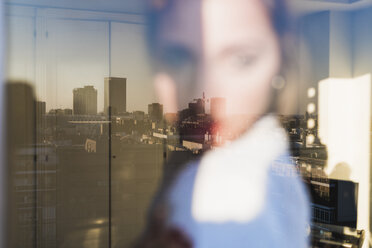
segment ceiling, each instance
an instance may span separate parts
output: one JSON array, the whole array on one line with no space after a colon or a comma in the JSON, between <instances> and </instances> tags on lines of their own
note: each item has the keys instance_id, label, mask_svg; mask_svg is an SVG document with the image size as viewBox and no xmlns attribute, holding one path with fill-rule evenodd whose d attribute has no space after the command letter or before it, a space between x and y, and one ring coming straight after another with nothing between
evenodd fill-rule
<instances>
[{"instance_id":1,"label":"ceiling","mask_svg":"<svg viewBox=\"0 0 372 248\"><path fill-rule=\"evenodd\" d=\"M328 10L341 11L350 11L364 8L372 6L372 0L289 0L293 8L296 13L303 14L322 11Z\"/></svg>"},{"instance_id":2,"label":"ceiling","mask_svg":"<svg viewBox=\"0 0 372 248\"><path fill-rule=\"evenodd\" d=\"M9 4L32 6L48 7L59 8L78 9L99 11L118 12L124 13L143 14L144 12L144 0L4 0ZM302 14L327 10L339 10L348 11L372 6L372 0L288 0L296 13Z\"/></svg>"},{"instance_id":3,"label":"ceiling","mask_svg":"<svg viewBox=\"0 0 372 248\"><path fill-rule=\"evenodd\" d=\"M127 13L140 14L144 13L144 0L4 0L8 4L12 4L30 6L48 7L57 8L77 9L82 10L90 10L96 11L115 12Z\"/></svg>"}]
</instances>

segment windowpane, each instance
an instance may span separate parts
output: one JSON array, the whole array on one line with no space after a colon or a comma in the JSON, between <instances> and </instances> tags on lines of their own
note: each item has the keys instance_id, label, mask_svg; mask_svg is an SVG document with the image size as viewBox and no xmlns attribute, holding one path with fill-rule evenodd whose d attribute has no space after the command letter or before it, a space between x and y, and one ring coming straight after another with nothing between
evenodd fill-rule
<instances>
[{"instance_id":1,"label":"windowpane","mask_svg":"<svg viewBox=\"0 0 372 248\"><path fill-rule=\"evenodd\" d=\"M245 198L249 189L260 197L258 183L248 186L258 178L238 173L234 165L249 165L270 156L270 135L263 141L258 138L253 143L241 144L250 139L250 132L264 120L272 118L284 134L280 139L285 156L276 156L270 163L270 179L265 186L279 185L284 187L268 187L267 201L274 210L267 214L280 213L275 219L286 220L269 226L264 242L289 227L286 217L294 215L298 221L308 206L312 221L308 227L313 248L334 245L365 248L370 242L371 214L370 198L371 102L371 53L372 33L368 24L372 22L372 6L358 5L358 1L324 4L314 1L298 0L290 36L282 35L282 25L273 25L275 52L265 52L264 32L229 23L239 15L240 8L225 16L209 20L218 10L209 8L224 3L229 8L239 2L215 1L216 5L197 5L206 1L180 1L162 10L171 1L154 1L151 9L161 16L158 23L147 23L144 1L117 0L101 1L66 0L62 1L36 0L8 0L6 4L6 134L7 167L9 174L9 247L131 247L144 234L158 234L150 226L159 214L165 224L170 225L178 210L188 212L175 218L180 223L199 225L205 216L196 214L194 202L210 204L214 197L221 200L209 208L224 213L229 204L237 208L243 204L231 204L236 196L250 207L259 201ZM206 182L215 175L217 179L210 192L197 199L196 180L205 162L212 168L201 181ZM309 202L301 209L291 200L281 200L300 193L309 196ZM260 18L247 18L245 14L238 21L256 22ZM295 178L307 191L293 185L289 178ZM220 147L234 150L234 155L221 153ZM233 233L227 232L209 239L215 241ZM217 170L219 165L227 165L226 173ZM145 37L153 27L157 36ZM206 217L216 212L205 210ZM190 233L200 229L192 227ZM261 84L255 81L262 76ZM245 44L256 36L251 44Z\"/></svg>"}]
</instances>

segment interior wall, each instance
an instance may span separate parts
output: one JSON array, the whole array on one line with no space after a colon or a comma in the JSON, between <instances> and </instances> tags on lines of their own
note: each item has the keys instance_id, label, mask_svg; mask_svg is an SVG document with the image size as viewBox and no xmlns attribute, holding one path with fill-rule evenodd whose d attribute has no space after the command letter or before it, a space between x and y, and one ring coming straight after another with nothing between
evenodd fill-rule
<instances>
[{"instance_id":1,"label":"interior wall","mask_svg":"<svg viewBox=\"0 0 372 248\"><path fill-rule=\"evenodd\" d=\"M371 74L372 72L372 7L365 9L353 12L352 17L352 31L351 35L352 39L353 61L353 76L355 77L366 74ZM369 207L370 211L369 220L369 229L372 230L372 220L371 216L372 210L371 193L369 188L370 197L369 198ZM372 177L372 173L370 169L369 174L371 180ZM371 164L371 150L369 156ZM370 185L372 185L372 181L370 181Z\"/></svg>"},{"instance_id":2,"label":"interior wall","mask_svg":"<svg viewBox=\"0 0 372 248\"><path fill-rule=\"evenodd\" d=\"M338 78L333 81L335 87L327 92L328 95L324 98L328 103L332 103L331 97L341 97L338 106L337 103L331 113L339 112L341 118L339 122L334 123L332 130L347 123L355 120L353 116L356 112L360 112L362 108L352 109L352 102L362 99L349 90L341 96L340 90L342 85L338 83L350 79L353 84L359 84L354 86L349 84L350 89L355 89L361 86L360 80L356 78L372 73L372 8L369 8L350 12L338 11L331 11L315 13L302 18L301 23L301 37L305 40L304 47L300 48L301 66L306 66L306 60L310 60L308 74L302 73L300 92L300 99L303 99L301 105L304 112L307 102L306 98L307 88L312 87L319 90L318 83L324 79L331 78ZM371 225L372 220L370 214L372 211L371 207L370 186L371 185L370 176L370 138L368 143L363 143L367 151L359 150L355 150L355 146L350 143L351 141L359 144L360 139L353 133L360 132L363 125L371 125L367 119L360 123L355 125L353 129L346 130L342 129L338 135L343 138L341 142L336 144L337 148L342 146L346 147L347 155L355 160L362 159L364 163L353 163L354 172L363 171L360 175L366 175L368 180L353 179L359 183L358 218L358 229L364 229L366 232L366 239L363 247L368 247ZM369 102L361 105L367 112L372 109ZM362 92L370 96L371 92ZM368 131L364 131L364 135L369 135ZM371 113L365 113L366 118ZM330 157L338 154L329 154ZM345 110L350 110L348 115ZM336 134L333 141L337 139ZM323 108L322 111L328 111ZM370 82L370 75L368 79Z\"/></svg>"},{"instance_id":3,"label":"interior wall","mask_svg":"<svg viewBox=\"0 0 372 248\"><path fill-rule=\"evenodd\" d=\"M367 8L369 9L365 9L353 12L352 17L352 32L351 36L353 37L353 76L359 76L368 73L372 73L372 12L372 8Z\"/></svg>"},{"instance_id":4,"label":"interior wall","mask_svg":"<svg viewBox=\"0 0 372 248\"><path fill-rule=\"evenodd\" d=\"M300 47L299 51L299 68L300 72L299 81L299 114L305 114L309 101L307 100L307 91L309 88L313 88L317 89L317 85L319 81L328 77L330 68L329 69L330 60L329 56L330 50L329 44L330 24L330 13L327 11L304 16L299 22ZM316 98L314 102L318 102Z\"/></svg>"},{"instance_id":5,"label":"interior wall","mask_svg":"<svg viewBox=\"0 0 372 248\"><path fill-rule=\"evenodd\" d=\"M348 78L352 77L352 55L351 42L352 38L351 33L351 15L349 12L333 11L330 13L330 17L329 54L329 77L337 77Z\"/></svg>"}]
</instances>

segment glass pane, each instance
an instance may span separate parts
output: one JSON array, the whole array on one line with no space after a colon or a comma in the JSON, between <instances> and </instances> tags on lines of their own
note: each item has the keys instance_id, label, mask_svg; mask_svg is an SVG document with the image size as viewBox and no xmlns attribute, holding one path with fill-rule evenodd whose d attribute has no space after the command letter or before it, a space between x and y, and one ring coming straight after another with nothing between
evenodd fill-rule
<instances>
[{"instance_id":1,"label":"glass pane","mask_svg":"<svg viewBox=\"0 0 372 248\"><path fill-rule=\"evenodd\" d=\"M49 16L46 20L45 45L37 48L46 49L45 78L45 98L47 114L46 119L46 130L50 130L52 135L50 143L56 146L57 172L57 194L56 229L58 240L58 246L67 247L103 247L108 245L109 239L108 233L109 221L109 187L108 164L109 160L108 145L108 124L103 114L103 91L104 79L108 74L108 25L104 22L62 19L57 19Z\"/></svg>"},{"instance_id":2,"label":"glass pane","mask_svg":"<svg viewBox=\"0 0 372 248\"><path fill-rule=\"evenodd\" d=\"M45 46L38 47L39 49L46 50L46 68L45 72L46 76L46 92L47 110L53 109L64 108L73 109L73 90L76 88L84 88L84 86L93 86L97 93L97 110L95 114L103 112L104 80L109 74L109 50L108 24L104 22L62 19L55 19L47 18L47 29L45 34L46 38L46 42Z\"/></svg>"},{"instance_id":3,"label":"glass pane","mask_svg":"<svg viewBox=\"0 0 372 248\"><path fill-rule=\"evenodd\" d=\"M231 222L212 219L212 225L204 229L205 217L230 206L239 208L242 199L249 207L258 201L247 194L268 195L268 212L258 217L276 216L253 226L242 239L252 237L248 242L269 242L272 237L288 237L290 245L298 236L282 234L291 226L286 222L301 220L308 208L311 221L306 229L311 247L369 247L371 231L371 113L372 33L369 25L372 21L372 7L345 0L343 4L301 0L294 1L293 18L288 26L272 25L276 52L262 53L265 42L244 43L255 37L261 39L265 32L256 30L259 12L249 13L253 8L236 8L238 3L251 3L255 1L153 1L150 9L143 8L146 1L20 0L9 0L6 4L7 45L6 72L7 167L9 174L9 247L132 247L136 241L143 242L171 234L180 239L201 239L209 244L240 233L223 230L219 235L205 231ZM249 165L269 157L270 179L265 185L269 190L261 194L253 173L240 174L236 165ZM269 132L250 138L251 131L266 120L285 133L277 139ZM212 178L218 179L197 199L196 174L205 182ZM264 13L264 18L273 18L264 23L275 23L286 11L277 12L279 7ZM283 156L270 157L270 139L280 142ZM145 22L147 9L161 19L159 23ZM199 215L192 212L200 201L210 207ZM297 193L304 203L299 209L293 202L299 198L287 199ZM159 232L157 223L170 228L168 233ZM171 228L190 224L181 234ZM236 11L218 11L219 3ZM250 28L237 24L242 20L252 22ZM276 68L269 68L274 59L280 60ZM220 151L225 148L235 153L228 156ZM299 187L290 188L294 175ZM226 247L242 246L233 240ZM206 163L212 169L201 175ZM246 31L250 35L235 43ZM260 60L262 54L269 56L269 60ZM261 83L254 83L261 76L265 78ZM227 170L218 171L218 165Z\"/></svg>"},{"instance_id":4,"label":"glass pane","mask_svg":"<svg viewBox=\"0 0 372 248\"><path fill-rule=\"evenodd\" d=\"M15 8L8 12L7 19L8 24L7 39L8 48L7 51L7 73L9 79L34 82L35 78L35 57L36 53L35 48L35 22L33 16L33 12L31 8Z\"/></svg>"},{"instance_id":5,"label":"glass pane","mask_svg":"<svg viewBox=\"0 0 372 248\"><path fill-rule=\"evenodd\" d=\"M33 91L25 82L33 82L35 78L35 24L33 16L33 12L31 8L17 8L7 14L8 28L8 37L7 72L8 78L20 83L7 86L6 93L8 97L7 104L12 107L7 112L7 125L13 127L8 132L7 143L9 180L9 189L10 223L9 227L11 235L9 245L12 247L34 247L37 241L36 229L37 209L37 196L36 192L37 182L36 166L34 160L35 129L34 116L34 98ZM17 233L21 238L17 239Z\"/></svg>"},{"instance_id":6,"label":"glass pane","mask_svg":"<svg viewBox=\"0 0 372 248\"><path fill-rule=\"evenodd\" d=\"M112 152L113 156L112 163L112 224L113 232L112 241L114 247L129 247L140 234L143 229L149 205L161 179L163 164L163 144L145 144L144 137L151 136L151 124L149 119L145 117L149 103L155 101L154 92L152 88L148 58L145 43L145 26L114 22L111 25L111 76L126 77L127 94L127 112L132 113L125 116L113 115L117 122L113 124L112 135Z\"/></svg>"},{"instance_id":7,"label":"glass pane","mask_svg":"<svg viewBox=\"0 0 372 248\"><path fill-rule=\"evenodd\" d=\"M78 14L67 10L56 12L54 10L31 8L32 17L24 16L17 6L10 6L11 34L10 58L8 78L13 82L8 85L10 108L9 129L16 142L11 142L14 155L12 162L12 186L14 213L12 220L14 227L14 233L25 233L19 237L12 239L15 247L106 247L109 243L109 148L108 130L109 124L103 113L104 80L109 74L109 27L107 22L80 19ZM17 16L12 16L16 10Z\"/></svg>"}]
</instances>

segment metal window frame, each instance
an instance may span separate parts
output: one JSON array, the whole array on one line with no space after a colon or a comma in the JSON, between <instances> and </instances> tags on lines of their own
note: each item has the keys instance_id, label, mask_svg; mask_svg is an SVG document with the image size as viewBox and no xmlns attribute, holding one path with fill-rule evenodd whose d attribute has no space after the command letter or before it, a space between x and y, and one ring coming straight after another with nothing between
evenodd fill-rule
<instances>
[{"instance_id":1,"label":"metal window frame","mask_svg":"<svg viewBox=\"0 0 372 248\"><path fill-rule=\"evenodd\" d=\"M7 186L5 149L5 123L4 119L5 115L5 107L4 90L5 84L3 80L4 66L4 58L3 54L4 48L4 13L3 2L4 1L0 0L0 109L0 170L0 248L5 248L7 243L6 236L7 238L6 230L7 218L6 220L7 212Z\"/></svg>"}]
</instances>

